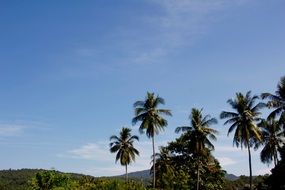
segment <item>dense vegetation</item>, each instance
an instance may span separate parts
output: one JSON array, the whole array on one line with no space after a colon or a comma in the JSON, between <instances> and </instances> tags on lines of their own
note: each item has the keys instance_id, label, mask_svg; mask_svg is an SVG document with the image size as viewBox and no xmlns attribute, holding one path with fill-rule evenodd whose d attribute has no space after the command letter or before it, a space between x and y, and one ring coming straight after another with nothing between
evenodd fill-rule
<instances>
[{"instance_id":1,"label":"dense vegetation","mask_svg":"<svg viewBox=\"0 0 285 190\"><path fill-rule=\"evenodd\" d=\"M0 171L0 190L98 190L96 189L105 190L122 190L126 189L135 190L141 190L145 189L144 184L139 181L141 180L131 180L126 184L123 178L117 177L119 178L96 178L91 176L85 175L68 173L64 173L53 170L26 169L25 169L19 170L4 170Z\"/></svg>"}]
</instances>

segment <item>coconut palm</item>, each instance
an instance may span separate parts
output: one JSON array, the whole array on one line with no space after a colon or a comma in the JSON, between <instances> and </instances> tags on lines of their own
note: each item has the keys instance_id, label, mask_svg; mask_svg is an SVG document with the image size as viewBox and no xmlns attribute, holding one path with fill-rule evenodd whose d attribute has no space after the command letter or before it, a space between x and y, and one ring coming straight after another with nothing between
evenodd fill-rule
<instances>
[{"instance_id":1,"label":"coconut palm","mask_svg":"<svg viewBox=\"0 0 285 190\"><path fill-rule=\"evenodd\" d=\"M155 134L157 134L167 126L167 120L162 117L162 115L170 116L172 115L170 110L166 109L158 109L159 104L165 104L165 103L164 99L158 96L155 96L154 93L147 92L147 94L144 101L136 101L133 106L134 106L135 112L135 117L131 120L134 126L137 122L141 122L139 129L140 133L144 133L148 136L147 137L152 139L152 143L153 155L155 155L155 148L154 143L155 145L154 138ZM155 188L155 156L153 156L153 163L154 167L153 174L153 188Z\"/></svg>"},{"instance_id":2,"label":"coconut palm","mask_svg":"<svg viewBox=\"0 0 285 190\"><path fill-rule=\"evenodd\" d=\"M120 130L120 135L119 137L114 135L110 137L111 144L110 142L109 146L110 144L110 152L113 153L117 153L116 156L116 163L119 159L121 165L125 166L125 169L126 173L125 177L126 183L128 180L128 173L127 166L133 161L135 161L135 157L136 155L139 156L139 151L135 148L134 148L133 144L135 140L139 141L139 137L135 135L132 136L131 133L131 129L123 127L121 131Z\"/></svg>"},{"instance_id":3,"label":"coconut palm","mask_svg":"<svg viewBox=\"0 0 285 190\"><path fill-rule=\"evenodd\" d=\"M199 189L200 173L200 160L202 156L206 155L209 150L214 150L214 146L210 140L216 140L216 136L215 136L218 132L210 127L210 125L218 123L217 122L217 120L209 115L206 115L204 118L202 114L202 109L200 110L193 108L189 117L191 121L191 125L189 126L185 126L177 127L175 131L177 134L181 131L188 134L189 135L187 135L190 141L190 144L191 148L195 154L197 161L197 181L196 188L197 190Z\"/></svg>"},{"instance_id":4,"label":"coconut palm","mask_svg":"<svg viewBox=\"0 0 285 190\"><path fill-rule=\"evenodd\" d=\"M262 133L263 141L262 143L264 146L260 154L261 161L268 164L272 162L273 161L275 166L277 165L278 161L278 150L283 146L284 142L283 138L284 138L283 134L284 132L281 128L281 126L279 122L273 119L267 119L269 120L264 120L258 125L261 129Z\"/></svg>"},{"instance_id":5,"label":"coconut palm","mask_svg":"<svg viewBox=\"0 0 285 190\"><path fill-rule=\"evenodd\" d=\"M283 76L277 86L277 91L276 89L275 95L270 93L262 93L261 96L262 99L269 99L268 103L267 104L268 108L273 108L274 110L270 113L268 117L271 118L276 118L276 116L280 116L279 122L282 124L284 129L285 129L285 76Z\"/></svg>"},{"instance_id":6,"label":"coconut palm","mask_svg":"<svg viewBox=\"0 0 285 190\"><path fill-rule=\"evenodd\" d=\"M156 159L156 186L163 188L167 187L170 188L169 185L171 182L171 180L174 176L174 171L175 171L173 163L172 158L173 155L168 151L166 147L160 147L160 153L156 153L155 155ZM150 171L153 175L154 166L152 166Z\"/></svg>"},{"instance_id":7,"label":"coconut palm","mask_svg":"<svg viewBox=\"0 0 285 190\"><path fill-rule=\"evenodd\" d=\"M226 102L230 104L230 105L234 111L222 111L220 115L220 119L229 119L223 125L230 125L228 131L228 135L234 131L233 144L240 148L246 147L248 151L249 160L250 182L250 189L252 189L252 175L251 156L251 152L250 148L257 142L262 140L261 132L255 123L261 120L258 115L262 114L258 111L266 105L262 103L255 104L255 102L258 98L258 96L251 96L251 92L249 91L244 95L241 93L236 93L235 99L230 99Z\"/></svg>"}]
</instances>

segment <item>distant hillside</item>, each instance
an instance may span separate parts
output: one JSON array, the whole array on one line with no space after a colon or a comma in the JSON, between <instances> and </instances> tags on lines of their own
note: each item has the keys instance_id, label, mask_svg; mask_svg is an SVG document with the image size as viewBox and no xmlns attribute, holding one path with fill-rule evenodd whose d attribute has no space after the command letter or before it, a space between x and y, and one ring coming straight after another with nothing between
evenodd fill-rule
<instances>
[{"instance_id":1,"label":"distant hillside","mask_svg":"<svg viewBox=\"0 0 285 190\"><path fill-rule=\"evenodd\" d=\"M143 171L132 172L128 174L130 178L142 179L146 180L150 180L151 178L150 174L150 170L141 170ZM239 177L233 174L226 174L225 177L227 180L232 181L237 180ZM113 177L124 177L125 174L122 175L116 176Z\"/></svg>"},{"instance_id":2,"label":"distant hillside","mask_svg":"<svg viewBox=\"0 0 285 190\"><path fill-rule=\"evenodd\" d=\"M151 179L150 170L143 170L141 171L131 172L127 175L131 178L143 179L147 180ZM124 174L117 176L113 176L116 177L123 177L126 175Z\"/></svg>"},{"instance_id":3,"label":"distant hillside","mask_svg":"<svg viewBox=\"0 0 285 190\"><path fill-rule=\"evenodd\" d=\"M233 174L227 174L226 173L225 178L230 181L234 181L238 179L239 179L239 177Z\"/></svg>"},{"instance_id":4,"label":"distant hillside","mask_svg":"<svg viewBox=\"0 0 285 190\"><path fill-rule=\"evenodd\" d=\"M37 173L41 171L45 171L42 169L21 169L15 170L9 169L11 170L0 170L0 190L22 190L27 189L28 185L28 181ZM78 179L84 176L86 176L81 174L68 173L72 179ZM62 173L64 172L60 172L58 173Z\"/></svg>"}]
</instances>

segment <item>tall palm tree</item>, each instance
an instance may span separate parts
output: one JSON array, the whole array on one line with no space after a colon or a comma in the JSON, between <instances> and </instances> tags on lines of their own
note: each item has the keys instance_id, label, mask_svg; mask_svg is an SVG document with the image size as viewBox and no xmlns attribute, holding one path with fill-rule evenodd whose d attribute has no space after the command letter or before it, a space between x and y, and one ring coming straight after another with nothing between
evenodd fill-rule
<instances>
[{"instance_id":1,"label":"tall palm tree","mask_svg":"<svg viewBox=\"0 0 285 190\"><path fill-rule=\"evenodd\" d=\"M153 188L155 188L155 148L154 143L155 145L154 138L155 134L157 134L167 126L167 120L162 117L162 115L170 116L172 115L170 110L166 109L160 109L157 107L161 104L165 104L165 103L164 99L158 96L155 96L154 93L147 92L147 94L144 101L136 101L133 106L134 106L135 112L135 117L131 120L134 126L137 122L141 122L139 129L140 133L146 133L147 137L152 139L153 159L154 170L153 171Z\"/></svg>"},{"instance_id":2,"label":"tall palm tree","mask_svg":"<svg viewBox=\"0 0 285 190\"><path fill-rule=\"evenodd\" d=\"M262 93L261 96L262 99L269 99L269 100L267 104L268 108L273 108L274 110L270 113L268 117L271 118L275 118L280 115L279 123L283 125L283 129L285 129L285 76L284 76L282 77L281 77L280 81L277 86L277 91L276 89L275 95L270 93Z\"/></svg>"},{"instance_id":3,"label":"tall palm tree","mask_svg":"<svg viewBox=\"0 0 285 190\"><path fill-rule=\"evenodd\" d=\"M189 118L191 121L191 125L189 126L185 126L177 127L175 131L177 134L181 131L185 133L188 133L190 142L191 149L192 149L197 157L197 181L196 188L197 190L199 189L200 177L200 161L201 157L207 154L208 150L214 150L214 146L210 140L210 139L215 140L216 140L216 136L215 136L218 132L210 127L210 125L218 123L217 122L217 120L209 115L206 115L204 118L202 114L202 109L200 110L197 109L193 107L190 115Z\"/></svg>"},{"instance_id":4,"label":"tall palm tree","mask_svg":"<svg viewBox=\"0 0 285 190\"><path fill-rule=\"evenodd\" d=\"M110 152L113 153L117 153L116 158L116 163L119 159L121 165L125 166L125 169L126 173L125 177L126 183L128 180L128 173L127 166L133 161L135 161L135 157L136 155L139 156L139 151L135 148L134 148L133 144L135 140L139 141L139 137L135 135L132 136L131 133L131 129L123 127L121 131L120 130L120 135L119 137L114 135L110 137L111 144L110 142L109 146L110 144Z\"/></svg>"},{"instance_id":5,"label":"tall palm tree","mask_svg":"<svg viewBox=\"0 0 285 190\"><path fill-rule=\"evenodd\" d=\"M262 103L255 104L255 102L258 98L258 96L251 96L251 92L249 91L244 95L241 93L236 93L235 99L230 99L227 101L235 112L222 111L220 115L220 119L229 119L223 124L225 125L229 124L230 126L228 131L228 135L235 130L234 134L233 143L235 146L243 148L244 145L248 151L249 160L250 182L250 189L252 189L252 174L251 157L251 153L250 149L256 141L262 141L261 133L259 129L256 124L256 122L260 121L259 115L262 114L258 111L266 105Z\"/></svg>"},{"instance_id":6,"label":"tall palm tree","mask_svg":"<svg viewBox=\"0 0 285 190\"><path fill-rule=\"evenodd\" d=\"M272 162L273 161L275 166L277 165L278 161L278 150L283 146L284 142L282 138L284 138L284 132L281 128L281 126L279 122L273 119L270 119L266 120L262 120L262 121L259 125L260 129L261 128L263 140L262 144L264 144L264 146L260 154L261 161L268 164Z\"/></svg>"}]
</instances>

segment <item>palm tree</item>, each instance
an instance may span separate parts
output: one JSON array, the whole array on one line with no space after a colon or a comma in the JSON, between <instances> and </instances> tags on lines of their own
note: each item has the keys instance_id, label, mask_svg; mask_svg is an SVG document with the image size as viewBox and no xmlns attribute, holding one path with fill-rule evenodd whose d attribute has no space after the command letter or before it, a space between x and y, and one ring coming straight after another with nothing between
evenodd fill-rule
<instances>
[{"instance_id":1,"label":"palm tree","mask_svg":"<svg viewBox=\"0 0 285 190\"><path fill-rule=\"evenodd\" d=\"M250 189L252 189L252 174L251 157L251 153L250 149L253 145L255 143L262 140L261 133L259 129L256 124L256 122L260 121L259 115L262 114L258 111L265 106L262 102L255 105L255 102L258 98L258 96L251 96L251 92L249 90L245 96L241 93L236 93L236 99L230 99L227 101L235 112L222 111L220 115L220 119L229 119L223 124L225 125L229 124L230 126L228 131L228 135L235 130L234 134L233 143L238 147L244 148L243 146L247 147L248 151L249 160L250 180Z\"/></svg>"},{"instance_id":2,"label":"palm tree","mask_svg":"<svg viewBox=\"0 0 285 190\"><path fill-rule=\"evenodd\" d=\"M172 115L170 110L166 109L158 109L159 104L165 104L165 103L164 99L158 96L155 96L154 93L147 92L147 94L144 101L136 101L133 106L134 106L135 112L135 116L132 120L133 125L140 121L141 123L139 129L140 133L146 133L147 137L152 139L152 143L153 155L155 155L155 151L154 144L155 144L154 139L155 134L157 134L167 126L167 120L162 117L162 115L170 116ZM153 156L153 163L154 167L153 174L153 188L155 188L155 156Z\"/></svg>"},{"instance_id":3,"label":"palm tree","mask_svg":"<svg viewBox=\"0 0 285 190\"><path fill-rule=\"evenodd\" d=\"M262 121L259 125L260 129L261 128L263 140L262 144L264 144L264 148L262 150L260 154L261 161L268 164L272 162L273 161L275 166L277 165L278 161L278 150L283 146L284 142L282 138L284 137L283 135L284 131L282 129L281 131L281 126L279 122L273 119L268 119L270 120L262 120Z\"/></svg>"},{"instance_id":4,"label":"palm tree","mask_svg":"<svg viewBox=\"0 0 285 190\"><path fill-rule=\"evenodd\" d=\"M203 109L199 110L193 107L190 115L189 118L191 121L191 125L189 126L185 126L177 127L175 131L177 134L181 131L188 134L189 139L191 148L194 152L197 157L197 181L196 188L197 190L199 189L200 177L200 159L209 152L207 151L209 150L214 150L214 146L209 139L216 140L216 136L214 135L218 133L218 132L210 127L210 125L218 123L217 122L217 120L209 115L206 115L204 118L202 114L202 110Z\"/></svg>"},{"instance_id":5,"label":"palm tree","mask_svg":"<svg viewBox=\"0 0 285 190\"><path fill-rule=\"evenodd\" d=\"M166 147L160 147L160 153L156 153L155 155L156 159L156 186L163 188L167 187L170 188L169 185L171 182L171 178L173 178L175 169L174 168L172 158L173 155L170 152ZM155 166L152 166L151 168L151 172L153 175L154 167Z\"/></svg>"},{"instance_id":6,"label":"palm tree","mask_svg":"<svg viewBox=\"0 0 285 190\"><path fill-rule=\"evenodd\" d=\"M110 137L111 144L110 142L109 146L110 144L110 152L113 153L117 153L116 158L116 163L119 159L121 164L121 165L125 166L125 169L126 173L125 177L126 183L128 180L128 175L127 166L133 161L135 161L135 156L138 155L139 157L139 151L133 146L134 140L135 140L139 141L139 137L135 135L132 136L131 133L131 129L123 127L121 131L120 130L120 135L119 137L114 135Z\"/></svg>"},{"instance_id":7,"label":"palm tree","mask_svg":"<svg viewBox=\"0 0 285 190\"><path fill-rule=\"evenodd\" d=\"M270 93L262 93L261 96L262 99L269 99L267 106L269 108L274 108L274 110L270 113L268 117L271 118L275 118L280 115L279 123L283 125L283 129L285 129L285 76L284 76L282 77L281 77L280 81L277 86L277 90L275 93L275 95Z\"/></svg>"}]
</instances>

